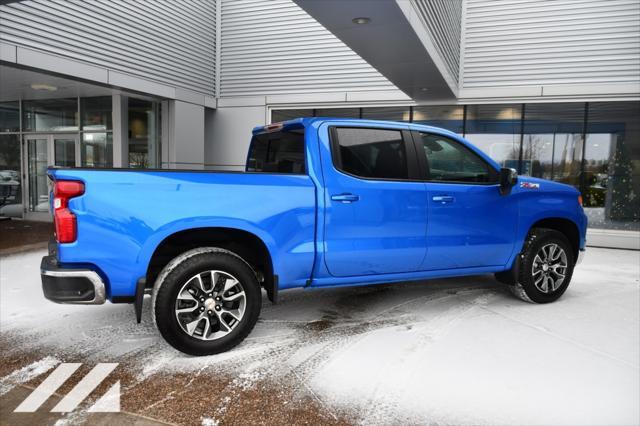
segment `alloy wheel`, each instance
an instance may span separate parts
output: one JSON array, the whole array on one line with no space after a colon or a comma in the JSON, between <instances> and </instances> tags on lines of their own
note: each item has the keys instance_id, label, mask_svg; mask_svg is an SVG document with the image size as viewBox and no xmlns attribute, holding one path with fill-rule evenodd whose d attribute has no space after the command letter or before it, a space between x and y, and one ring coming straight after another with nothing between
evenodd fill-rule
<instances>
[{"instance_id":1,"label":"alloy wheel","mask_svg":"<svg viewBox=\"0 0 640 426\"><path fill-rule=\"evenodd\" d=\"M568 267L567 256L564 249L554 242L543 246L538 252L534 258L532 269L532 276L535 287L540 291L547 294L552 293L561 286L565 279Z\"/></svg>"},{"instance_id":2,"label":"alloy wheel","mask_svg":"<svg viewBox=\"0 0 640 426\"><path fill-rule=\"evenodd\" d=\"M246 295L243 287L239 280L227 272L216 270L208 270L197 274L187 280L178 293L175 304L175 312L176 318L182 330L190 336L202 340L215 340L223 337L230 333L240 322L244 316L246 305Z\"/></svg>"}]
</instances>

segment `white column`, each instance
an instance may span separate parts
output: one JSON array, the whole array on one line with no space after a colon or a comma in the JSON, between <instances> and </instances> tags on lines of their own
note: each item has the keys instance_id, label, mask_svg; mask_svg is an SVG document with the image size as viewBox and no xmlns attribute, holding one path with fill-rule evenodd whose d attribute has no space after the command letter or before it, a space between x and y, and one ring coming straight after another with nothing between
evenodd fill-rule
<instances>
[{"instance_id":1,"label":"white column","mask_svg":"<svg viewBox=\"0 0 640 426\"><path fill-rule=\"evenodd\" d=\"M128 100L126 96L119 94L112 95L112 99L113 151L113 163L114 167L118 168L122 167L126 168L129 166L128 155Z\"/></svg>"},{"instance_id":2,"label":"white column","mask_svg":"<svg viewBox=\"0 0 640 426\"><path fill-rule=\"evenodd\" d=\"M169 145L169 158L170 164L169 168L186 169L204 169L205 109L203 106L175 100L169 101L170 128L169 131L170 136Z\"/></svg>"}]
</instances>

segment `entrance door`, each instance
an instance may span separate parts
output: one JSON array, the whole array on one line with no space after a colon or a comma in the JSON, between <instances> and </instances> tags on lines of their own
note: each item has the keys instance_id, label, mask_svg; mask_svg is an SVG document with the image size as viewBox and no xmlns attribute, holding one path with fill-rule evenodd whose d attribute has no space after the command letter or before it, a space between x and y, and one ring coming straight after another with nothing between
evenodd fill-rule
<instances>
[{"instance_id":1,"label":"entrance door","mask_svg":"<svg viewBox=\"0 0 640 426\"><path fill-rule=\"evenodd\" d=\"M24 156L24 165L23 169L26 173L24 196L23 202L25 207L25 218L32 220L50 220L48 199L49 193L49 183L46 173L47 167L52 165L66 167L79 166L79 137L75 134L56 134L42 135L25 135L23 148Z\"/></svg>"}]
</instances>

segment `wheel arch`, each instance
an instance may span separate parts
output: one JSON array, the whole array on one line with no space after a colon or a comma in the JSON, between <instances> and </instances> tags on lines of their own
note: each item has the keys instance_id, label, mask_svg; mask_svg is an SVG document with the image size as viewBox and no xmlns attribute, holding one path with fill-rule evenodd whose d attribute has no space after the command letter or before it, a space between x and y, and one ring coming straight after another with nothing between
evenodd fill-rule
<instances>
[{"instance_id":1,"label":"wheel arch","mask_svg":"<svg viewBox=\"0 0 640 426\"><path fill-rule=\"evenodd\" d=\"M274 273L273 259L267 245L260 237L253 233L239 228L223 227L198 227L179 230L166 236L156 247L149 260L146 273L146 286L151 288L162 270L173 258L189 250L200 247L216 247L228 250L238 255L250 265L255 272L259 282L265 289L270 299L274 299L274 295L277 294L277 279Z\"/></svg>"},{"instance_id":2,"label":"wheel arch","mask_svg":"<svg viewBox=\"0 0 640 426\"><path fill-rule=\"evenodd\" d=\"M574 263L578 258L580 246L580 235L578 225L571 220L563 217L550 217L546 218L540 219L531 225L527 233L527 235L535 228L544 228L556 230L564 235L570 243L572 248L573 259Z\"/></svg>"}]
</instances>

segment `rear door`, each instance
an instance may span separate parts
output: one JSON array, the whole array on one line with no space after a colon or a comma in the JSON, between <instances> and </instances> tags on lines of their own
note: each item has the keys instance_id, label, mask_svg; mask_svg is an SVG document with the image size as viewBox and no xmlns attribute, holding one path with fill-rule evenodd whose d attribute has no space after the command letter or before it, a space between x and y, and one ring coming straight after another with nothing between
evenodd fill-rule
<instances>
[{"instance_id":1,"label":"rear door","mask_svg":"<svg viewBox=\"0 0 640 426\"><path fill-rule=\"evenodd\" d=\"M413 132L419 159L426 176L428 201L429 221L427 229L427 255L420 269L427 270L450 269L504 265L511 255L515 237L518 215L518 205L510 195L500 195L497 171L479 155L459 141L445 136L423 132Z\"/></svg>"},{"instance_id":2,"label":"rear door","mask_svg":"<svg viewBox=\"0 0 640 426\"><path fill-rule=\"evenodd\" d=\"M331 158L324 150L322 161L325 184L326 207L325 212L324 245L325 263L330 274L339 277L408 272L418 270L425 256L425 241L427 210L425 183L420 181L414 146L411 137L405 126L387 127L341 125L329 127Z\"/></svg>"}]
</instances>

